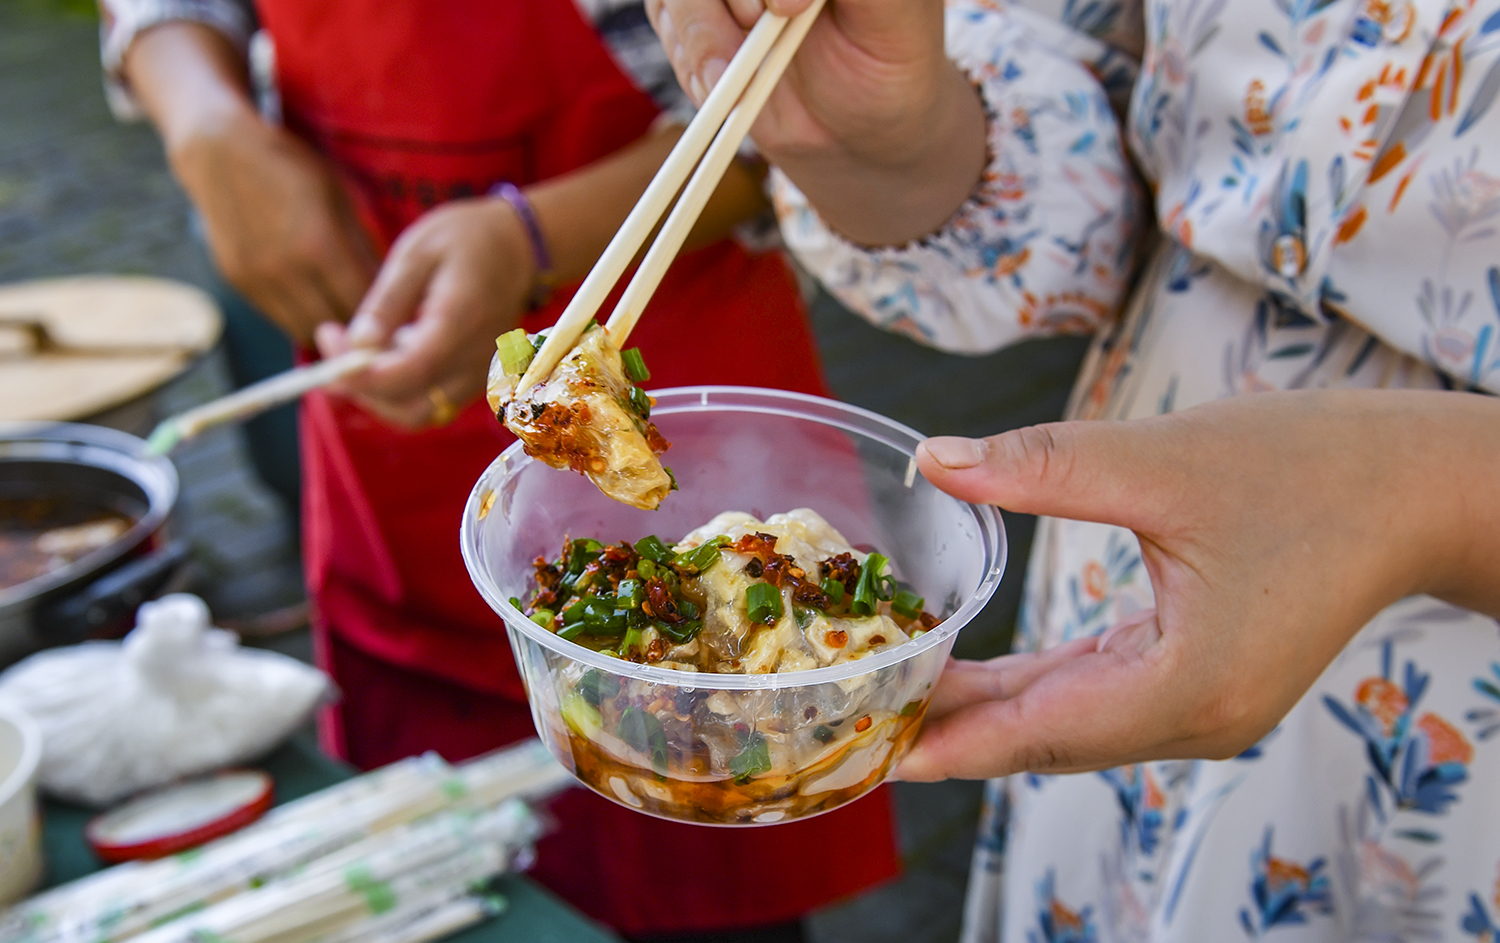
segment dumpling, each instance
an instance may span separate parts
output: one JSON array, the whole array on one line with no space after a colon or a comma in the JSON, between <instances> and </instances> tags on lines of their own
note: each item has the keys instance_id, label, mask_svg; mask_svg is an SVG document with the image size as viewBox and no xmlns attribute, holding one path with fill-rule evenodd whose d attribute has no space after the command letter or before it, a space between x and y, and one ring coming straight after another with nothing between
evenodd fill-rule
<instances>
[{"instance_id":1,"label":"dumpling","mask_svg":"<svg viewBox=\"0 0 1500 943\"><path fill-rule=\"evenodd\" d=\"M657 457L670 446L649 418L654 400L630 380L620 351L610 340L606 331L594 324L544 382L519 393L514 387L526 365L514 360L508 365L502 353L497 353L489 373L488 400L497 417L521 440L527 454L556 468L570 468L587 476L610 498L643 509L655 509L676 484Z\"/></svg>"}]
</instances>

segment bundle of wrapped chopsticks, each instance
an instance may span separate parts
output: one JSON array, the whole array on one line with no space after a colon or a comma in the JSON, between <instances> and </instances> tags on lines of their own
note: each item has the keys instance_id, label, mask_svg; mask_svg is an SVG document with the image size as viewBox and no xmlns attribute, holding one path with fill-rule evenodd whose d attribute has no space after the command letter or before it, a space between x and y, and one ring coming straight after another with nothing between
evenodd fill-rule
<instances>
[{"instance_id":1,"label":"bundle of wrapped chopsticks","mask_svg":"<svg viewBox=\"0 0 1500 943\"><path fill-rule=\"evenodd\" d=\"M170 859L122 864L38 895L0 915L0 943L308 943L410 943L435 939L501 911L505 901L487 887L495 877L528 864L542 824L523 799L539 799L572 783L570 777L539 742L534 740L453 766L431 754L404 760L277 808L239 832Z\"/></svg>"}]
</instances>

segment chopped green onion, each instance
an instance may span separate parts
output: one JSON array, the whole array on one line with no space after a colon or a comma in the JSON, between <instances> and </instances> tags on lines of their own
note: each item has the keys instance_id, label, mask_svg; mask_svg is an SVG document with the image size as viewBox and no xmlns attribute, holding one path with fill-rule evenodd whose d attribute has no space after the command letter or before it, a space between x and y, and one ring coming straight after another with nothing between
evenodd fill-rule
<instances>
[{"instance_id":1,"label":"chopped green onion","mask_svg":"<svg viewBox=\"0 0 1500 943\"><path fill-rule=\"evenodd\" d=\"M812 623L816 617L816 613L811 609L798 605L794 604L793 609L794 616L799 630L806 630Z\"/></svg>"},{"instance_id":2,"label":"chopped green onion","mask_svg":"<svg viewBox=\"0 0 1500 943\"><path fill-rule=\"evenodd\" d=\"M633 627L626 630L620 645L620 649L622 653L629 653L639 648L643 648L643 632L638 628Z\"/></svg>"},{"instance_id":3,"label":"chopped green onion","mask_svg":"<svg viewBox=\"0 0 1500 943\"><path fill-rule=\"evenodd\" d=\"M746 605L749 617L752 621L772 624L781 618L783 614L782 596L778 588L768 583L755 583L748 587L746 594Z\"/></svg>"},{"instance_id":4,"label":"chopped green onion","mask_svg":"<svg viewBox=\"0 0 1500 943\"><path fill-rule=\"evenodd\" d=\"M604 699L613 698L621 688L620 680L616 676L604 674L597 669L591 669L583 675L574 690L591 706L598 708Z\"/></svg>"},{"instance_id":5,"label":"chopped green onion","mask_svg":"<svg viewBox=\"0 0 1500 943\"><path fill-rule=\"evenodd\" d=\"M518 328L496 337L497 354L506 377L519 377L523 375L533 359L536 352L523 329Z\"/></svg>"},{"instance_id":6,"label":"chopped green onion","mask_svg":"<svg viewBox=\"0 0 1500 943\"><path fill-rule=\"evenodd\" d=\"M539 353L547 338L547 332L542 332L537 335L532 345L535 353Z\"/></svg>"},{"instance_id":7,"label":"chopped green onion","mask_svg":"<svg viewBox=\"0 0 1500 943\"><path fill-rule=\"evenodd\" d=\"M739 784L745 784L755 775L770 771L771 767L768 744L763 735L757 731L750 734L741 752L729 761L729 769Z\"/></svg>"},{"instance_id":8,"label":"chopped green onion","mask_svg":"<svg viewBox=\"0 0 1500 943\"><path fill-rule=\"evenodd\" d=\"M578 576L591 562L597 559L603 549L603 545L598 541L585 538L572 542L567 570L570 575Z\"/></svg>"},{"instance_id":9,"label":"chopped green onion","mask_svg":"<svg viewBox=\"0 0 1500 943\"><path fill-rule=\"evenodd\" d=\"M637 570L641 578L646 579L653 578L657 572L656 564L651 559L643 558L638 561Z\"/></svg>"},{"instance_id":10,"label":"chopped green onion","mask_svg":"<svg viewBox=\"0 0 1500 943\"><path fill-rule=\"evenodd\" d=\"M832 741L836 735L832 728L827 725L820 724L813 730L813 738L822 743L826 744Z\"/></svg>"},{"instance_id":11,"label":"chopped green onion","mask_svg":"<svg viewBox=\"0 0 1500 943\"><path fill-rule=\"evenodd\" d=\"M700 614L697 605L690 600L684 598L677 600L678 609L683 617L690 620L698 618Z\"/></svg>"},{"instance_id":12,"label":"chopped green onion","mask_svg":"<svg viewBox=\"0 0 1500 943\"><path fill-rule=\"evenodd\" d=\"M822 580L820 584L821 590L828 598L831 605L837 605L843 601L845 594L845 588L843 582L831 576Z\"/></svg>"},{"instance_id":13,"label":"chopped green onion","mask_svg":"<svg viewBox=\"0 0 1500 943\"><path fill-rule=\"evenodd\" d=\"M617 587L617 607L629 609L635 609L639 607L644 598L644 585L640 579L623 579Z\"/></svg>"},{"instance_id":14,"label":"chopped green onion","mask_svg":"<svg viewBox=\"0 0 1500 943\"><path fill-rule=\"evenodd\" d=\"M644 754L648 754L654 771L661 776L665 776L667 771L667 746L665 733L660 722L654 715L635 707L630 707L623 712L619 722L618 735L627 745Z\"/></svg>"},{"instance_id":15,"label":"chopped green onion","mask_svg":"<svg viewBox=\"0 0 1500 943\"><path fill-rule=\"evenodd\" d=\"M660 621L654 623L659 633L678 644L684 644L696 637L703 627L703 622L698 618L672 624Z\"/></svg>"},{"instance_id":16,"label":"chopped green onion","mask_svg":"<svg viewBox=\"0 0 1500 943\"><path fill-rule=\"evenodd\" d=\"M888 559L879 553L872 553L867 558L860 571L850 608L856 616L871 616L875 614L878 600L878 589L882 572Z\"/></svg>"},{"instance_id":17,"label":"chopped green onion","mask_svg":"<svg viewBox=\"0 0 1500 943\"><path fill-rule=\"evenodd\" d=\"M567 640L573 640L583 633L586 625L581 621L566 624L556 632L558 636Z\"/></svg>"},{"instance_id":18,"label":"chopped green onion","mask_svg":"<svg viewBox=\"0 0 1500 943\"><path fill-rule=\"evenodd\" d=\"M621 351L622 362L625 372L635 384L649 380L651 375L645 363L639 347Z\"/></svg>"},{"instance_id":19,"label":"chopped green onion","mask_svg":"<svg viewBox=\"0 0 1500 943\"><path fill-rule=\"evenodd\" d=\"M632 386L629 396L629 404L642 419L649 419L652 404L649 396L639 387Z\"/></svg>"},{"instance_id":20,"label":"chopped green onion","mask_svg":"<svg viewBox=\"0 0 1500 943\"><path fill-rule=\"evenodd\" d=\"M899 712L899 716L906 717L915 716L920 710L923 703L919 700L913 700L904 705Z\"/></svg>"},{"instance_id":21,"label":"chopped green onion","mask_svg":"<svg viewBox=\"0 0 1500 943\"><path fill-rule=\"evenodd\" d=\"M613 597L594 596L586 598L583 603L583 621L591 635L617 635L626 628L627 611L616 609Z\"/></svg>"},{"instance_id":22,"label":"chopped green onion","mask_svg":"<svg viewBox=\"0 0 1500 943\"><path fill-rule=\"evenodd\" d=\"M670 467L664 466L663 469L669 479L670 484L669 493L680 490L677 480L674 473Z\"/></svg>"},{"instance_id":23,"label":"chopped green onion","mask_svg":"<svg viewBox=\"0 0 1500 943\"><path fill-rule=\"evenodd\" d=\"M543 608L535 611L529 617L534 623L543 628L550 628L556 614L551 610Z\"/></svg>"},{"instance_id":24,"label":"chopped green onion","mask_svg":"<svg viewBox=\"0 0 1500 943\"><path fill-rule=\"evenodd\" d=\"M581 736L592 739L601 731L602 719L596 706L591 705L582 697L576 694L570 694L563 698L560 712L564 721L571 730Z\"/></svg>"},{"instance_id":25,"label":"chopped green onion","mask_svg":"<svg viewBox=\"0 0 1500 943\"><path fill-rule=\"evenodd\" d=\"M704 572L720 560L720 547L725 546L730 542L728 536L718 536L678 556L676 566L687 571L691 575Z\"/></svg>"},{"instance_id":26,"label":"chopped green onion","mask_svg":"<svg viewBox=\"0 0 1500 943\"><path fill-rule=\"evenodd\" d=\"M510 604L519 610L524 610L524 606L519 597L513 596L509 598Z\"/></svg>"},{"instance_id":27,"label":"chopped green onion","mask_svg":"<svg viewBox=\"0 0 1500 943\"><path fill-rule=\"evenodd\" d=\"M677 555L655 535L650 535L636 542L635 548L641 557L662 565L670 565Z\"/></svg>"},{"instance_id":28,"label":"chopped green onion","mask_svg":"<svg viewBox=\"0 0 1500 943\"><path fill-rule=\"evenodd\" d=\"M911 619L919 618L925 603L925 599L908 590L902 590L896 593L891 603L891 607L894 612Z\"/></svg>"}]
</instances>

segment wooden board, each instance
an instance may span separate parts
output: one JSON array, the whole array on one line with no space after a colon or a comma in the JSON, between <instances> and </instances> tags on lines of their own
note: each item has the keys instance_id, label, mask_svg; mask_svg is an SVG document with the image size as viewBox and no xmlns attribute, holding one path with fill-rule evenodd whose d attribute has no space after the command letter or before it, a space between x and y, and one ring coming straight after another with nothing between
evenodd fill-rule
<instances>
[{"instance_id":1,"label":"wooden board","mask_svg":"<svg viewBox=\"0 0 1500 943\"><path fill-rule=\"evenodd\" d=\"M169 280L138 276L83 276L0 285L0 376L0 420L78 420L141 397L178 375L196 358L212 347L222 331L222 319L212 298L197 288Z\"/></svg>"}]
</instances>

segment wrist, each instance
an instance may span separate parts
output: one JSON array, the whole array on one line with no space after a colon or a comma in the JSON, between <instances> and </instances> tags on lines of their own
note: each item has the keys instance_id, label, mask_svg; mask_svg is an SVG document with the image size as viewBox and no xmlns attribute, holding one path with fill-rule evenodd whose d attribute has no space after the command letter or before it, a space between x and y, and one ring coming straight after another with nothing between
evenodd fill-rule
<instances>
[{"instance_id":1,"label":"wrist","mask_svg":"<svg viewBox=\"0 0 1500 943\"><path fill-rule=\"evenodd\" d=\"M542 306L547 302L556 283L552 258L535 209L524 190L507 181L503 181L491 188L489 196L508 207L516 222L520 224L523 231L531 265L528 281L528 306L534 309Z\"/></svg>"},{"instance_id":2,"label":"wrist","mask_svg":"<svg viewBox=\"0 0 1500 943\"><path fill-rule=\"evenodd\" d=\"M525 287L519 300L525 309L532 310L546 303L555 284L552 278L550 266L550 255L537 227L534 213L523 194L519 201L500 195L501 185L497 185L484 205L499 230L501 243L506 249L506 264L517 276L516 281Z\"/></svg>"},{"instance_id":3,"label":"wrist","mask_svg":"<svg viewBox=\"0 0 1500 943\"><path fill-rule=\"evenodd\" d=\"M1423 398L1429 408L1420 415L1411 415L1406 424L1410 431L1405 454L1422 456L1422 472L1410 478L1413 500L1406 503L1420 516L1416 554L1418 591L1500 619L1500 477L1494 473L1500 466L1500 398L1481 394L1452 392L1412 394Z\"/></svg>"},{"instance_id":4,"label":"wrist","mask_svg":"<svg viewBox=\"0 0 1500 943\"><path fill-rule=\"evenodd\" d=\"M212 99L195 102L193 107L179 110L157 121L167 161L180 181L191 190L194 183L206 173L211 175L221 156L227 149L276 131L267 125L246 100L236 100L234 96L217 96Z\"/></svg>"},{"instance_id":5,"label":"wrist","mask_svg":"<svg viewBox=\"0 0 1500 943\"><path fill-rule=\"evenodd\" d=\"M831 227L852 241L868 246L903 245L941 229L974 193L989 162L987 115L980 93L956 64L944 59L946 68L934 79L932 95L916 97L908 118L894 118L884 134L864 134L854 129L829 146L814 148L787 148L767 154L801 190Z\"/></svg>"}]
</instances>

